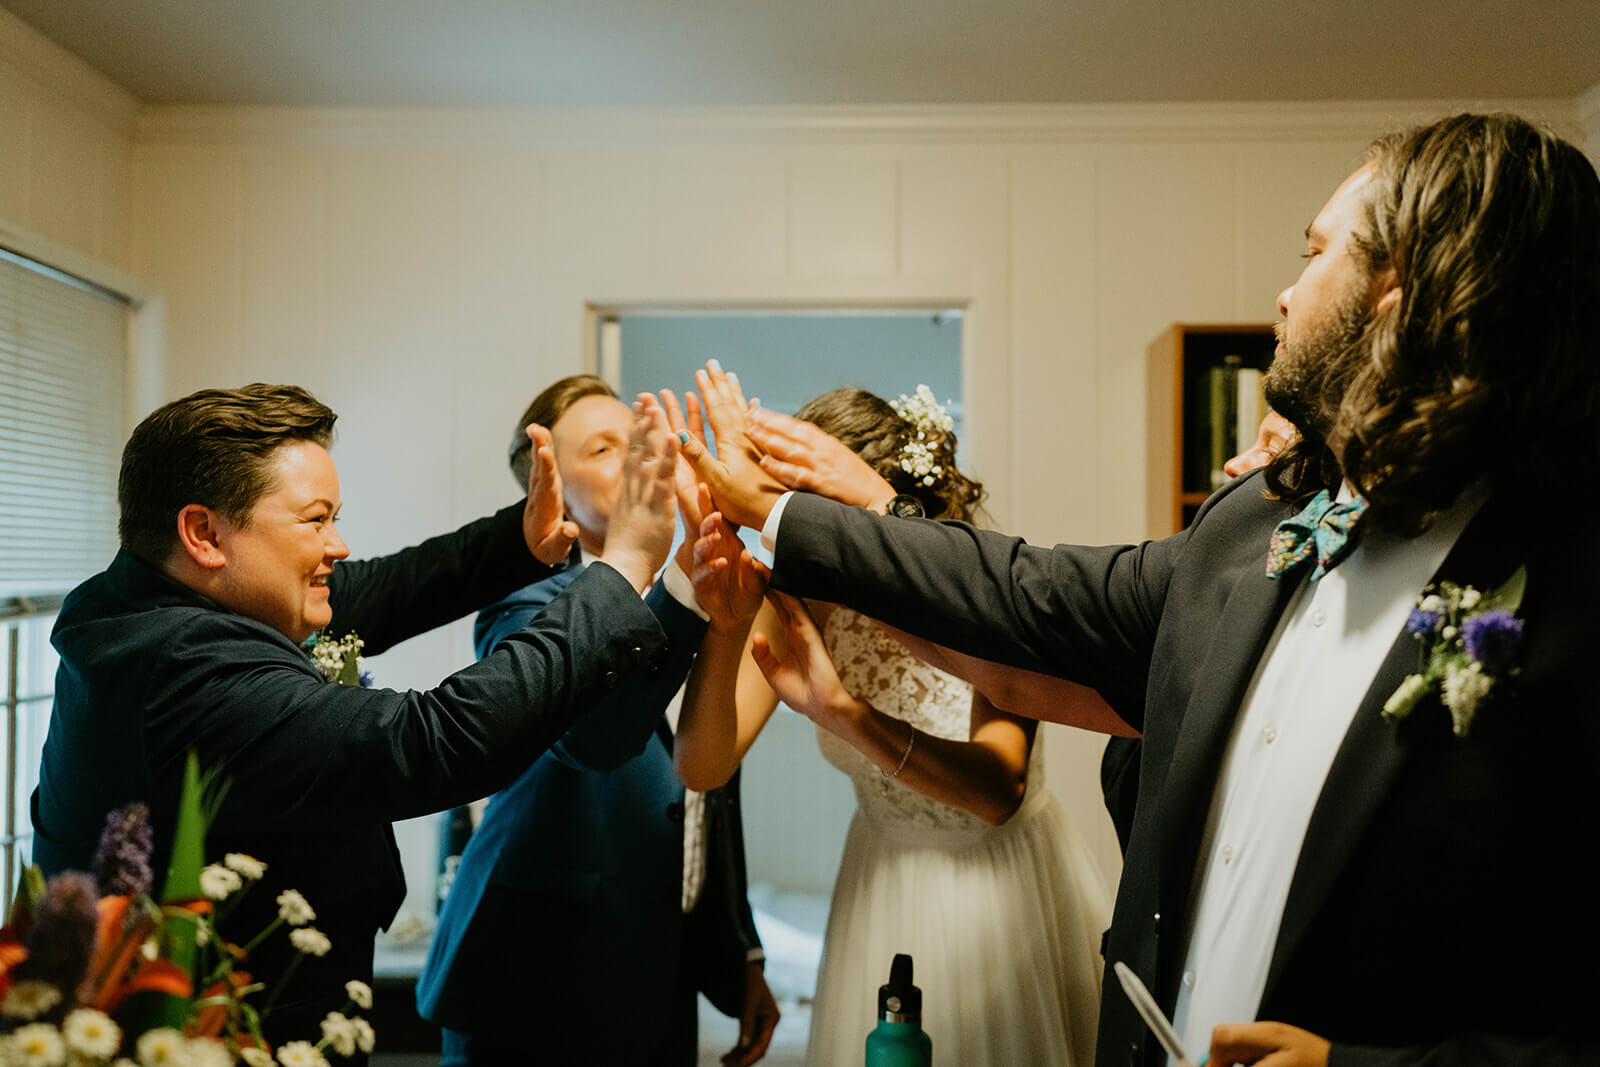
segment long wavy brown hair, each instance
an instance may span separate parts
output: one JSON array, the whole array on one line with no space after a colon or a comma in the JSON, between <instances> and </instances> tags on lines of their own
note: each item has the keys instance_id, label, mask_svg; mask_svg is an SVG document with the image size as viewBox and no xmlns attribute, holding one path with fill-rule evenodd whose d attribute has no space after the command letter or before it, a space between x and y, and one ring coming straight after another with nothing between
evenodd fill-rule
<instances>
[{"instance_id":1,"label":"long wavy brown hair","mask_svg":"<svg viewBox=\"0 0 1600 1067\"><path fill-rule=\"evenodd\" d=\"M889 402L864 389L849 387L830 391L810 400L796 414L797 418L812 423L843 442L889 482L898 493L914 496L922 503L926 517L975 522L983 521L981 505L985 492L983 486L960 471L955 462L957 442L954 432L928 431L923 443L931 449L941 470L930 485L901 466L902 449L916 438L917 428L897 412Z\"/></svg>"},{"instance_id":2,"label":"long wavy brown hair","mask_svg":"<svg viewBox=\"0 0 1600 1067\"><path fill-rule=\"evenodd\" d=\"M1338 412L1323 436L1304 426L1302 439L1276 456L1265 472L1270 493L1301 501L1347 477L1370 500L1369 521L1409 536L1423 529L1467 487L1483 479L1492 487L1516 484L1562 493L1591 479L1600 459L1600 370L1595 329L1600 311L1600 180L1588 159L1573 145L1513 115L1462 115L1379 138L1368 151L1375 175L1366 189L1365 229L1354 242L1370 271L1395 270L1401 292L1397 304L1368 318L1348 359L1329 369L1317 386L1325 410Z\"/></svg>"}]
</instances>

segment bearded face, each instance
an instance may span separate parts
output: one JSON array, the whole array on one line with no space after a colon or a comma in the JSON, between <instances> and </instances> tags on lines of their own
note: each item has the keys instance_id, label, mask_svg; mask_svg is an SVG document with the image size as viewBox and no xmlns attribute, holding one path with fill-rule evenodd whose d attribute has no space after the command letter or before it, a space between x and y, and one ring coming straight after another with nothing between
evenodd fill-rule
<instances>
[{"instance_id":1,"label":"bearded face","mask_svg":"<svg viewBox=\"0 0 1600 1067\"><path fill-rule=\"evenodd\" d=\"M1265 396L1272 408L1300 428L1308 437L1325 438L1335 419L1346 384L1365 356L1364 333L1373 313L1367 279L1356 277L1319 313L1296 322L1284 321L1274 326L1280 347L1262 382Z\"/></svg>"}]
</instances>

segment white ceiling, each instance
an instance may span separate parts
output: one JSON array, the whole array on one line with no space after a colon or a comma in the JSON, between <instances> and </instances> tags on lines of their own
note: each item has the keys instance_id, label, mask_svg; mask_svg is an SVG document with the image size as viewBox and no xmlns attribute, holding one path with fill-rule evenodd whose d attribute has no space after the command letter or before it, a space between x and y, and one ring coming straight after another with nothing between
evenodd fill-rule
<instances>
[{"instance_id":1,"label":"white ceiling","mask_svg":"<svg viewBox=\"0 0 1600 1067\"><path fill-rule=\"evenodd\" d=\"M149 104L476 107L593 106L708 106L1410 99L1570 98L1600 83L1600 0L871 0L220 0L0 0L2 6Z\"/></svg>"}]
</instances>

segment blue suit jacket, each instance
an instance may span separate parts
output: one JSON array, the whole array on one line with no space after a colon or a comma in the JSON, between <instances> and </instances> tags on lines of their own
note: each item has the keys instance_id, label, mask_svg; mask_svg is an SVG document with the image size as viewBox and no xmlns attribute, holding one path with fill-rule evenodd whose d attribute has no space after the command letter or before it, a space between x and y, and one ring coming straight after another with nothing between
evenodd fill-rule
<instances>
[{"instance_id":1,"label":"blue suit jacket","mask_svg":"<svg viewBox=\"0 0 1600 1067\"><path fill-rule=\"evenodd\" d=\"M705 887L693 914L681 913L683 786L676 776L664 711L686 674L706 625L656 584L647 599L669 639L669 655L659 671L630 671L587 720L597 727L577 726L490 804L460 859L416 993L420 1014L445 1027L498 1043L517 1042L536 1032L541 1052L553 1062L639 1062L667 1032L681 982L703 991L726 1013L737 1014L743 1003L746 950L758 945L746 897L736 780L708 795L708 866ZM526 587L479 614L476 649L481 656L547 606L582 570L576 567Z\"/></svg>"}]
</instances>

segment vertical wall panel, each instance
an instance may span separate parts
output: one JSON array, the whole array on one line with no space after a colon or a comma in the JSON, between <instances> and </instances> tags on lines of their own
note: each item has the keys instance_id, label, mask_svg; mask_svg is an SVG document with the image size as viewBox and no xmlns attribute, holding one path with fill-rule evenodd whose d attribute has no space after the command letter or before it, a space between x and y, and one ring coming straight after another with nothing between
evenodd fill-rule
<instances>
[{"instance_id":1,"label":"vertical wall panel","mask_svg":"<svg viewBox=\"0 0 1600 1067\"><path fill-rule=\"evenodd\" d=\"M1235 198L1237 221L1235 319L1242 321L1274 321L1276 317L1276 295L1295 280L1304 264L1297 258L1305 249L1304 230L1333 190L1357 166L1362 145L1352 142L1282 146L1246 146L1238 152Z\"/></svg>"},{"instance_id":2,"label":"vertical wall panel","mask_svg":"<svg viewBox=\"0 0 1600 1067\"><path fill-rule=\"evenodd\" d=\"M242 157L240 283L241 316L240 359L249 366L271 367L282 381L298 382L320 377L321 368L335 356L326 344L326 239L329 220L329 167L326 155L296 148L273 147L248 150Z\"/></svg>"},{"instance_id":3,"label":"vertical wall panel","mask_svg":"<svg viewBox=\"0 0 1600 1067\"><path fill-rule=\"evenodd\" d=\"M900 210L901 229L900 264L902 272L913 276L949 272L972 272L1004 275L1008 236L1006 147L987 146L979 148L954 148L909 152L902 158Z\"/></svg>"},{"instance_id":4,"label":"vertical wall panel","mask_svg":"<svg viewBox=\"0 0 1600 1067\"><path fill-rule=\"evenodd\" d=\"M652 268L655 273L711 278L782 275L787 265L784 156L780 151L706 147L662 150L657 159L652 200Z\"/></svg>"},{"instance_id":5,"label":"vertical wall panel","mask_svg":"<svg viewBox=\"0 0 1600 1067\"><path fill-rule=\"evenodd\" d=\"M1142 535L1145 424L1144 363L1146 347L1172 320L1209 321L1228 316L1233 312L1235 239L1234 162L1229 153L1213 146L1120 149L1101 153L1098 172L1097 211L1099 407L1103 427L1099 449L1099 538L1108 541L1136 538Z\"/></svg>"},{"instance_id":6,"label":"vertical wall panel","mask_svg":"<svg viewBox=\"0 0 1600 1067\"><path fill-rule=\"evenodd\" d=\"M887 149L843 149L810 151L788 163L788 239L790 272L802 276L889 275L897 271L897 224L898 167L895 152Z\"/></svg>"},{"instance_id":7,"label":"vertical wall panel","mask_svg":"<svg viewBox=\"0 0 1600 1067\"><path fill-rule=\"evenodd\" d=\"M246 364L239 347L240 297L239 287L240 165L236 148L199 146L147 146L135 152L133 192L133 263L135 273L165 298L166 380L172 398L202 387L239 384L274 374L271 365Z\"/></svg>"}]
</instances>

